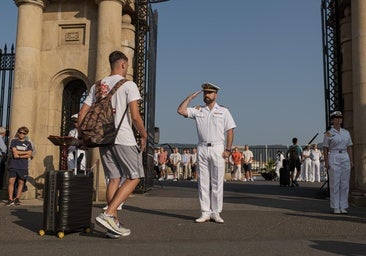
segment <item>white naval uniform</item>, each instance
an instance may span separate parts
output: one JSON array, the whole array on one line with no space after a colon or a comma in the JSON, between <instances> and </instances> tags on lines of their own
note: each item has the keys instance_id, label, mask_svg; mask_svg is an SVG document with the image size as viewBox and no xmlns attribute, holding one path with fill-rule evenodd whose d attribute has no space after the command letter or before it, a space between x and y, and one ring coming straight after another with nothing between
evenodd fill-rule
<instances>
[{"instance_id":1,"label":"white naval uniform","mask_svg":"<svg viewBox=\"0 0 366 256\"><path fill-rule=\"evenodd\" d=\"M310 152L310 156L312 161L312 169L313 177L310 181L314 182L319 182L321 181L320 168L320 161L321 153L319 149L314 150L313 148Z\"/></svg>"},{"instance_id":2,"label":"white naval uniform","mask_svg":"<svg viewBox=\"0 0 366 256\"><path fill-rule=\"evenodd\" d=\"M303 150L302 155L303 162L302 163L302 175L303 181L305 181L307 182L312 180L312 175L313 177L311 166L310 150Z\"/></svg>"},{"instance_id":3,"label":"white naval uniform","mask_svg":"<svg viewBox=\"0 0 366 256\"><path fill-rule=\"evenodd\" d=\"M225 160L222 155L225 150L225 136L227 131L236 127L236 125L228 109L216 103L212 110L205 106L194 108L187 108L188 117L194 119L196 123L198 138L197 156L198 166L198 180L199 198L202 214L220 213L222 211L223 203L223 186L225 170Z\"/></svg>"},{"instance_id":4,"label":"white naval uniform","mask_svg":"<svg viewBox=\"0 0 366 256\"><path fill-rule=\"evenodd\" d=\"M283 161L285 158L283 154L281 153L279 154L277 154L276 159L276 168L275 172L276 172L278 179L280 176L280 170L283 166Z\"/></svg>"},{"instance_id":5,"label":"white naval uniform","mask_svg":"<svg viewBox=\"0 0 366 256\"><path fill-rule=\"evenodd\" d=\"M80 168L82 170L86 170L86 158L85 151L77 148L76 146L70 146L68 149L67 161L68 169L70 169L74 170L77 166L76 160L82 153L83 155L83 157L81 161ZM75 128L69 132L68 136L75 137L73 138L78 138L78 130Z\"/></svg>"},{"instance_id":6,"label":"white naval uniform","mask_svg":"<svg viewBox=\"0 0 366 256\"><path fill-rule=\"evenodd\" d=\"M341 128L339 132L332 127L330 130L325 133L323 143L323 147L327 147L329 150L328 156L329 168L328 172L329 176L330 200L330 207L336 209L341 209L339 208L347 209L348 207L349 182L350 178L350 161L349 156L347 152L347 148L353 145L349 132L345 129Z\"/></svg>"}]
</instances>

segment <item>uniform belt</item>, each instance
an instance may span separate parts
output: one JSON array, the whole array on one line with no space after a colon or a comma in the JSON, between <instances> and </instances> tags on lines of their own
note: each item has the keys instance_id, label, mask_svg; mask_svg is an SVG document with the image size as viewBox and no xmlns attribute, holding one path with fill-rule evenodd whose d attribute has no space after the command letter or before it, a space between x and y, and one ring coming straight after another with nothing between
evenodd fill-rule
<instances>
[{"instance_id":1,"label":"uniform belt","mask_svg":"<svg viewBox=\"0 0 366 256\"><path fill-rule=\"evenodd\" d=\"M223 145L223 143L215 142L217 143L211 142L203 142L198 145L202 146L213 147L219 145Z\"/></svg>"},{"instance_id":2,"label":"uniform belt","mask_svg":"<svg viewBox=\"0 0 366 256\"><path fill-rule=\"evenodd\" d=\"M341 153L339 154L345 153L348 151L346 150L330 150L331 153Z\"/></svg>"}]
</instances>

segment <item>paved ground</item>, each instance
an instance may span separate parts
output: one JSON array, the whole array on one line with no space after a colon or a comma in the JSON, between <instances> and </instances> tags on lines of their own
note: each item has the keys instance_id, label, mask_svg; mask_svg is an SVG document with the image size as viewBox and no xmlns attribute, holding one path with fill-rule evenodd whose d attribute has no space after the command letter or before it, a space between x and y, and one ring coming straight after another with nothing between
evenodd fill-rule
<instances>
[{"instance_id":1,"label":"paved ground","mask_svg":"<svg viewBox=\"0 0 366 256\"><path fill-rule=\"evenodd\" d=\"M133 194L120 214L126 226L132 229L132 234L128 237L114 240L105 238L104 230L95 224L94 219L101 211L104 204L94 204L92 224L94 227L91 233L77 233L67 234L62 240L53 235L40 236L36 233L42 228L43 204L41 200L24 200L23 205L11 207L0 205L0 255L110 255L114 254L125 255L211 255L316 255L348 255L353 256L366 255L366 208L350 207L348 215L335 215L330 212L328 200L315 198L321 184L301 184L301 187L292 189L281 187L275 182L265 181L257 181L249 183L239 183L225 182L224 209L222 214L225 224L208 223L198 224L193 221L200 214L195 181L177 182L167 181L162 188L158 184L146 194Z\"/></svg>"}]
</instances>

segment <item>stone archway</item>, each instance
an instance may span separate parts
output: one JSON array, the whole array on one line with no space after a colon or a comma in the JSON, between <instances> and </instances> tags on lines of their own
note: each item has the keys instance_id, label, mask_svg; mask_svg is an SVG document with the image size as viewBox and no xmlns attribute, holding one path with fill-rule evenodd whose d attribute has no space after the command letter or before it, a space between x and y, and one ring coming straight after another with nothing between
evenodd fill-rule
<instances>
[{"instance_id":1,"label":"stone archway","mask_svg":"<svg viewBox=\"0 0 366 256\"><path fill-rule=\"evenodd\" d=\"M81 72L77 70L73 69L66 69L57 73L52 79L53 88L50 92L52 98L56 100L53 103L55 108L59 109L58 114L59 118L57 122L59 125L57 130L55 134L66 136L73 127L73 123L71 121L71 116L79 112L80 107L86 96L88 90L91 86L89 79ZM62 169L66 168L66 157L67 153L64 148L59 148L59 161L58 168ZM56 117L55 121L58 119Z\"/></svg>"}]
</instances>

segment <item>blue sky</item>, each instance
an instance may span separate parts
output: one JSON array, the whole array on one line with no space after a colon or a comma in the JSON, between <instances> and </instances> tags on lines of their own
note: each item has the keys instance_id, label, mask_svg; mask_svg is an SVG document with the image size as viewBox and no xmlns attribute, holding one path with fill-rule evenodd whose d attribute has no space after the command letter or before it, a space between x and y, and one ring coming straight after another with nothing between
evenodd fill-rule
<instances>
[{"instance_id":1,"label":"blue sky","mask_svg":"<svg viewBox=\"0 0 366 256\"><path fill-rule=\"evenodd\" d=\"M185 97L199 89L201 84L206 81L211 81L222 88L219 93L218 102L229 108L237 124L234 145L291 144L291 137L298 137L300 144L306 144L315 134L320 133L314 142L321 142L325 128L324 103L320 0L258 0L254 1L244 0L240 1L198 0L169 0L171 1L152 5L159 13L157 65L156 124L160 129L160 142L195 143L197 139L194 121L179 116L176 111L179 104ZM15 42L17 9L12 0L0 1L0 46ZM192 105L202 105L202 95L193 100Z\"/></svg>"}]
</instances>

